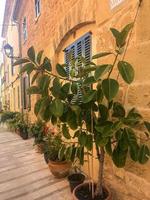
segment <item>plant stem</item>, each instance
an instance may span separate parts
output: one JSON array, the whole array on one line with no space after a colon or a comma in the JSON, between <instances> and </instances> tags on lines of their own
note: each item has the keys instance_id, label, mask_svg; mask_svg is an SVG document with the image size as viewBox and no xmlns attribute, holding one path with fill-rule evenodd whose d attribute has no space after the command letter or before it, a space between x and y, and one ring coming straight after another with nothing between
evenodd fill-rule
<instances>
[{"instance_id":1,"label":"plant stem","mask_svg":"<svg viewBox=\"0 0 150 200\"><path fill-rule=\"evenodd\" d=\"M103 197L103 187L102 189L103 185L103 181L104 167L104 162L105 154L104 147L100 147L100 150L98 146L96 146L98 160L99 162L99 167L98 180L95 193L96 196L99 195L102 197Z\"/></svg>"},{"instance_id":2,"label":"plant stem","mask_svg":"<svg viewBox=\"0 0 150 200\"><path fill-rule=\"evenodd\" d=\"M112 67L108 75L108 79L109 78L113 70L119 55L118 53L117 53L114 60Z\"/></svg>"}]
</instances>

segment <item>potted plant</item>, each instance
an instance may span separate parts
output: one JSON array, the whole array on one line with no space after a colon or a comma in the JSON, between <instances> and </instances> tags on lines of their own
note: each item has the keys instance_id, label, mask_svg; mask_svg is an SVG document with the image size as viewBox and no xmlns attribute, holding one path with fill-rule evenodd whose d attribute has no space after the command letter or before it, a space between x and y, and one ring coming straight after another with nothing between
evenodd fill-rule
<instances>
[{"instance_id":1,"label":"potted plant","mask_svg":"<svg viewBox=\"0 0 150 200\"><path fill-rule=\"evenodd\" d=\"M69 171L71 167L71 163L67 161L65 156L60 157L59 154L60 148L61 150L62 145L64 146L62 139L62 136L58 133L59 134L55 134L49 133L47 136L46 141L45 139L44 153L46 153L46 161L48 161L48 165L51 172L56 178L62 178L66 177L69 173Z\"/></svg>"},{"instance_id":2,"label":"potted plant","mask_svg":"<svg viewBox=\"0 0 150 200\"><path fill-rule=\"evenodd\" d=\"M67 178L69 183L71 192L73 192L73 191L78 185L82 184L85 180L85 176L83 172L81 172L81 169L76 166L73 167L73 171L71 171L71 172L68 176Z\"/></svg>"},{"instance_id":3,"label":"potted plant","mask_svg":"<svg viewBox=\"0 0 150 200\"><path fill-rule=\"evenodd\" d=\"M37 147L37 152L39 153L43 153L44 149L45 140L43 139L45 138L48 131L48 130L44 122L40 121L38 121L35 123L30 125L30 126L29 130L31 134L34 138L34 145L38 146Z\"/></svg>"},{"instance_id":4,"label":"potted plant","mask_svg":"<svg viewBox=\"0 0 150 200\"><path fill-rule=\"evenodd\" d=\"M24 140L27 140L28 138L28 124L23 120L21 120L16 123L16 128L20 135Z\"/></svg>"},{"instance_id":5,"label":"potted plant","mask_svg":"<svg viewBox=\"0 0 150 200\"><path fill-rule=\"evenodd\" d=\"M19 59L15 64L16 65L26 63L21 70L31 73L31 71L36 71L31 81L34 83L37 79L37 84L29 88L28 92L31 94L39 94L40 96L35 106L35 114L45 120L51 121L52 124L56 124L59 121L61 131L65 139L69 141L67 145L61 147L59 154L60 158L67 155L67 159L73 162L76 157L79 159L81 165L84 165L84 157L88 155L93 157L93 148L95 148L99 164L99 168L97 182L91 181L78 186L73 193L74 199L91 199L108 200L112 199L110 191L104 183L104 168L105 154L107 153L118 168L125 167L127 156L129 155L132 160L144 164L149 160L150 152L149 148L145 143L141 143L138 138L138 134L136 130L139 126L143 128L143 136L147 140L149 139L150 127L150 123L144 120L137 110L133 108L126 110L122 102L117 102L117 95L119 92L120 87L118 79L119 75L128 85L132 83L134 79L134 70L131 64L121 59L125 48L127 37L134 24L129 24L120 31L110 28L116 42L116 48L110 52L100 52L92 57L93 62L87 62L86 59L80 56L75 59L72 59L72 52L70 52L70 64L71 68L69 77L65 69L66 65L56 64L57 75L52 73L52 69L50 61L47 57L42 59L42 51L35 56L35 52L32 46L28 51L28 58ZM106 64L100 63L101 57L114 56L114 62ZM99 64L94 63L95 59L99 59Z\"/></svg>"}]
</instances>

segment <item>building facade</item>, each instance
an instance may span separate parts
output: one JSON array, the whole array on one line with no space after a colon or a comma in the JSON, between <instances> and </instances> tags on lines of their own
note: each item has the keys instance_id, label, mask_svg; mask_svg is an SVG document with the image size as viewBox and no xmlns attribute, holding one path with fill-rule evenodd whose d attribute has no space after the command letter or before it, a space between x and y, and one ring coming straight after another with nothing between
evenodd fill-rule
<instances>
[{"instance_id":1,"label":"building facade","mask_svg":"<svg viewBox=\"0 0 150 200\"><path fill-rule=\"evenodd\" d=\"M19 30L17 34L13 32L11 41L9 34L9 30L12 34L12 27L7 29L5 36L7 41L12 44L15 50L20 45L21 56L26 56L27 51L30 46L34 46L37 51L44 49L44 54L52 60L53 70L55 73L55 64L67 62L67 51L72 48L76 56L77 55L82 55L89 59L98 52L112 50L115 44L109 29L113 27L120 29L127 24L132 22L134 20L140 1L136 0L82 0L33 0L29 1L23 0L16 0L13 4L9 20L13 19L14 22L18 24ZM122 84L122 89L120 93L120 100L124 102L126 107L137 106L146 119L150 119L150 70L149 66L150 40L150 28L149 24L150 12L150 0L143 0L141 4L134 28L131 37L127 52L125 56L128 61L133 64L136 72L136 80L131 86L127 87ZM122 170L117 170L108 162L108 173L107 177L109 181L113 183L111 178L115 176L119 177L126 186L127 190L126 193L136 193L139 198L148 199L150 195L148 187L150 186L149 163L143 167L129 163L126 169ZM21 104L24 110L27 110L30 106L30 118L35 119L33 111L35 102L37 98L36 96L31 98L31 104L25 92L28 84L28 82L26 75L22 80L23 81L14 84L7 94L10 94L11 103L15 105L12 99L15 98L16 90L13 89L20 85L22 91L20 99ZM19 41L21 44L14 44L13 41ZM5 69L8 66L7 62L4 62ZM15 108L11 104L10 107L14 109ZM7 1L6 6L11 1ZM15 52L16 56L19 52ZM4 24L6 21L4 17ZM142 183L142 190L140 187ZM97 166L95 163L95 169ZM19 36L20 40L17 39Z\"/></svg>"}]
</instances>

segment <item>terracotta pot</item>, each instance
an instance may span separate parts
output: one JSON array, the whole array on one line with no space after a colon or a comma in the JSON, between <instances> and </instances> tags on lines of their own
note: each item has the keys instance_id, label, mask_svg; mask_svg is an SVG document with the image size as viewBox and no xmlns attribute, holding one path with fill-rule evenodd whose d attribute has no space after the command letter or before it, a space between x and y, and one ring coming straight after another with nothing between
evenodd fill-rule
<instances>
[{"instance_id":1,"label":"terracotta pot","mask_svg":"<svg viewBox=\"0 0 150 200\"><path fill-rule=\"evenodd\" d=\"M88 188L89 186L88 187L89 183L90 182L87 182L83 183L77 186L73 191L73 200L81 200L77 198L76 195L77 190L79 190L79 188L85 185L86 187L86 184ZM107 191L108 195L106 199L104 200L113 200L112 197L111 192L107 186L105 185L103 188Z\"/></svg>"},{"instance_id":2,"label":"terracotta pot","mask_svg":"<svg viewBox=\"0 0 150 200\"><path fill-rule=\"evenodd\" d=\"M51 172L56 178L62 178L66 177L69 173L71 167L71 163L64 161L61 162L49 161L48 165Z\"/></svg>"},{"instance_id":3,"label":"terracotta pot","mask_svg":"<svg viewBox=\"0 0 150 200\"><path fill-rule=\"evenodd\" d=\"M43 152L43 144L38 144L36 145L37 147L37 153L38 153L42 154Z\"/></svg>"}]
</instances>

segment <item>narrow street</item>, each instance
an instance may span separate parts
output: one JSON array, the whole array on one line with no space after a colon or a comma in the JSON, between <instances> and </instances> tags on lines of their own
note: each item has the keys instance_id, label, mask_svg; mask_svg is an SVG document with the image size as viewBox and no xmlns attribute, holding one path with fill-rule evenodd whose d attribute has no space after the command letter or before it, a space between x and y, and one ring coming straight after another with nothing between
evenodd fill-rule
<instances>
[{"instance_id":1,"label":"narrow street","mask_svg":"<svg viewBox=\"0 0 150 200\"><path fill-rule=\"evenodd\" d=\"M71 196L66 179L55 179L49 170L47 165L46 165L42 155L38 154L33 147L33 143L32 139L24 141L17 134L6 131L5 129L0 127L0 200L71 200Z\"/></svg>"}]
</instances>

